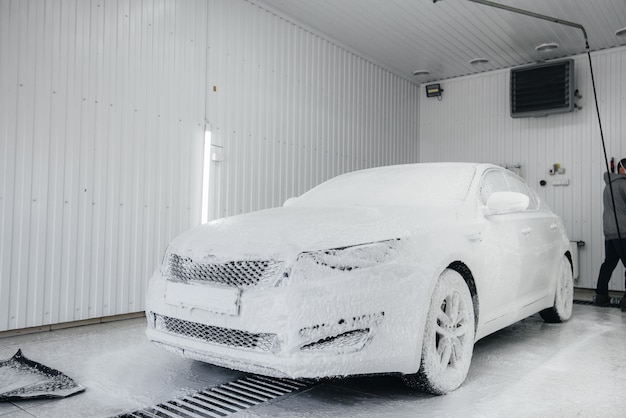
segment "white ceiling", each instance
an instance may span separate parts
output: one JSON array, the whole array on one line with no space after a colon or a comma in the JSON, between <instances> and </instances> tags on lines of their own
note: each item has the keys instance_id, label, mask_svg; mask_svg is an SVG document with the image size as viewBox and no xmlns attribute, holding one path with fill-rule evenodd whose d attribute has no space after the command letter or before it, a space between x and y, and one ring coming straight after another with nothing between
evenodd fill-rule
<instances>
[{"instance_id":1,"label":"white ceiling","mask_svg":"<svg viewBox=\"0 0 626 418\"><path fill-rule=\"evenodd\" d=\"M585 53L584 35L579 29L494 8L467 0L440 0L435 3L431 0L252 0L257 4L299 22L400 75L419 83L455 77ZM626 26L626 0L494 0L494 2L577 23L585 26L592 51L626 45L626 36L616 36L616 31ZM535 47L540 44L556 42L560 48L550 52L536 52ZM488 58L487 64L469 64L473 58ZM431 75L413 76L415 70L429 70Z\"/></svg>"}]
</instances>

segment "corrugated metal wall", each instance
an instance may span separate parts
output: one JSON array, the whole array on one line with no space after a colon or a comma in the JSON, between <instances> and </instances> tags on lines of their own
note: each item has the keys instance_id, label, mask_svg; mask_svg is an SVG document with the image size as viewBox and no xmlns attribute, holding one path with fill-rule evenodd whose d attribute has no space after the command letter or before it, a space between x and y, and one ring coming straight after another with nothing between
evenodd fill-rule
<instances>
[{"instance_id":1,"label":"corrugated metal wall","mask_svg":"<svg viewBox=\"0 0 626 418\"><path fill-rule=\"evenodd\" d=\"M142 311L145 285L171 237L199 222L205 116L211 126L214 142L226 158L211 167L213 218L273 206L333 175L358 168L418 160L418 87L316 35L253 4L240 0L146 0L52 1L0 0L0 331Z\"/></svg>"},{"instance_id":2,"label":"corrugated metal wall","mask_svg":"<svg viewBox=\"0 0 626 418\"><path fill-rule=\"evenodd\" d=\"M513 165L521 164L524 177L565 221L570 239L586 241L586 246L580 249L580 277L576 285L585 288L595 288L598 273L604 254L602 228L602 192L604 185L602 178L605 168L587 56L575 57L577 87L583 96L578 102L584 108L575 112L539 118L512 119L509 114L509 70L500 71L442 82L443 100L422 98L420 113L420 141L422 161L474 161ZM626 155L626 145L624 141L626 104L626 80L623 69L626 64L626 47L592 54L600 108L609 158L613 156L618 160ZM613 290L624 290L622 266L615 271L611 285ZM564 175L550 176L548 171L554 163L558 163L567 170ZM553 181L560 178L570 179L570 186L554 186ZM549 183L542 188L538 182L543 179Z\"/></svg>"},{"instance_id":3,"label":"corrugated metal wall","mask_svg":"<svg viewBox=\"0 0 626 418\"><path fill-rule=\"evenodd\" d=\"M211 166L211 219L281 205L286 198L298 195L332 176L357 169L388 164L418 161L418 107L419 87L287 20L251 3L235 1L210 2L207 115L211 128L214 151L223 153L224 160Z\"/></svg>"},{"instance_id":4,"label":"corrugated metal wall","mask_svg":"<svg viewBox=\"0 0 626 418\"><path fill-rule=\"evenodd\" d=\"M81 1L0 0L0 331L141 311L146 278L151 274L171 237L199 220L201 160L204 130L207 6L205 1Z\"/></svg>"}]
</instances>

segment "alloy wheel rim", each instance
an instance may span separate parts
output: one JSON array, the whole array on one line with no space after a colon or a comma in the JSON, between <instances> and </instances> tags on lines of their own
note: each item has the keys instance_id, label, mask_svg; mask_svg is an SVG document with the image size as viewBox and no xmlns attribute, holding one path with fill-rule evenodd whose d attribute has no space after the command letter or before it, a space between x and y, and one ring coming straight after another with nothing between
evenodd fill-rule
<instances>
[{"instance_id":1,"label":"alloy wheel rim","mask_svg":"<svg viewBox=\"0 0 626 418\"><path fill-rule=\"evenodd\" d=\"M436 322L435 339L435 343L439 361L439 365L443 370L449 367L456 368L457 364L462 363L469 330L469 324L466 304L463 301L458 291L455 291L444 298L437 313Z\"/></svg>"},{"instance_id":2,"label":"alloy wheel rim","mask_svg":"<svg viewBox=\"0 0 626 418\"><path fill-rule=\"evenodd\" d=\"M571 310L573 302L573 281L569 279L568 269L570 268L569 265L564 265L562 271L559 283L559 289L561 305L565 312Z\"/></svg>"}]
</instances>

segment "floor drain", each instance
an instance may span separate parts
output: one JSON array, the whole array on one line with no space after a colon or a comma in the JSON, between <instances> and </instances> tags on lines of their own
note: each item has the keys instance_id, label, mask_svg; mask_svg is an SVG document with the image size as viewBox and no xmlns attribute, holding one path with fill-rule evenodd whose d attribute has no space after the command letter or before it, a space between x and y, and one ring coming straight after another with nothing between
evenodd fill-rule
<instances>
[{"instance_id":1,"label":"floor drain","mask_svg":"<svg viewBox=\"0 0 626 418\"><path fill-rule=\"evenodd\" d=\"M611 297L608 307L614 307L619 308L621 303L622 297ZM593 300L573 300L574 305L575 304L586 305L595 305L595 295Z\"/></svg>"},{"instance_id":2,"label":"floor drain","mask_svg":"<svg viewBox=\"0 0 626 418\"><path fill-rule=\"evenodd\" d=\"M148 408L120 415L114 418L191 418L224 417L259 404L263 404L286 395L304 390L313 386L314 380L303 380L281 379L254 375L250 375L238 380L230 382Z\"/></svg>"}]
</instances>

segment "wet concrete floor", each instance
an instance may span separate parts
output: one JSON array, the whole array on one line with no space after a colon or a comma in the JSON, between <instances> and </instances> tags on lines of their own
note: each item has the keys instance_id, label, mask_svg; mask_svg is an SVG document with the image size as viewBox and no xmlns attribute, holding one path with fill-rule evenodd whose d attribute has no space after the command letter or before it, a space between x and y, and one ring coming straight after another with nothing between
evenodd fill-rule
<instances>
[{"instance_id":1,"label":"wet concrete floor","mask_svg":"<svg viewBox=\"0 0 626 418\"><path fill-rule=\"evenodd\" d=\"M618 309L576 304L572 320L563 324L545 324L537 314L476 343L471 369L464 385L456 391L445 396L434 396L407 388L397 376L361 377L323 380L307 390L230 415L236 417L498 417L506 416L525 417L626 417L626 314ZM144 337L145 318L126 320L33 334L0 338L0 359L8 359L20 348L27 357L63 372L87 388L86 392L65 399L9 402L0 403L0 417L110 417L144 408L177 398L242 377L242 373L180 358L154 346Z\"/></svg>"}]
</instances>

